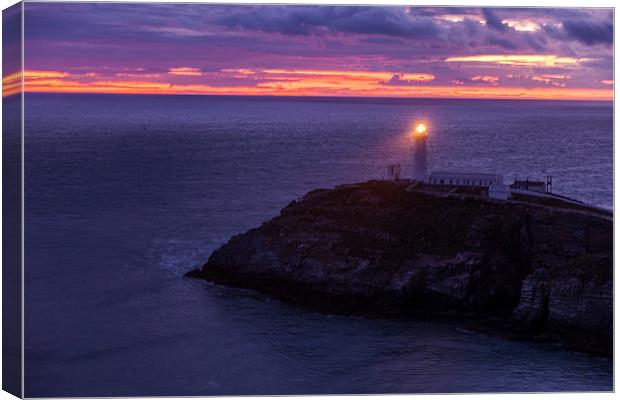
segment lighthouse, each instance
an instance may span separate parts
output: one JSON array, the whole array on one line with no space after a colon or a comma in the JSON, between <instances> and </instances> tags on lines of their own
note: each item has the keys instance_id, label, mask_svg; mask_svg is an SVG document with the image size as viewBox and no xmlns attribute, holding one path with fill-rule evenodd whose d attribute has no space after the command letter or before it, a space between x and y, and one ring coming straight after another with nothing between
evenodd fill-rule
<instances>
[{"instance_id":1,"label":"lighthouse","mask_svg":"<svg viewBox=\"0 0 620 400\"><path fill-rule=\"evenodd\" d=\"M413 170L412 181L425 182L427 178L427 149L426 140L428 136L427 126L422 122L418 122L415 127L413 133L414 142L413 145Z\"/></svg>"}]
</instances>

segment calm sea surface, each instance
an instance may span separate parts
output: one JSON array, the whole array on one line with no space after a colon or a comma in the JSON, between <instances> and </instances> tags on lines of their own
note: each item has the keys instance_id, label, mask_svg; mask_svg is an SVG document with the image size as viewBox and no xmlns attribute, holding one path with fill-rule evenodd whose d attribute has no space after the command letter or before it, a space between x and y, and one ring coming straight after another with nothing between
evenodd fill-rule
<instances>
[{"instance_id":1,"label":"calm sea surface","mask_svg":"<svg viewBox=\"0 0 620 400\"><path fill-rule=\"evenodd\" d=\"M502 172L507 179L553 176L555 192L611 209L612 205L612 103L414 100L274 99L166 96L72 95L28 94L26 98L25 173L26 202L25 339L25 396L93 396L340 393L612 390L612 362L533 343L512 342L468 332L451 323L416 320L378 320L326 315L300 310L253 292L221 287L181 277L184 272L204 264L211 252L230 237L275 216L283 206L311 189L383 177L388 164L402 161L408 174L410 144L406 134L417 117L430 122L429 155L430 169Z\"/></svg>"}]
</instances>

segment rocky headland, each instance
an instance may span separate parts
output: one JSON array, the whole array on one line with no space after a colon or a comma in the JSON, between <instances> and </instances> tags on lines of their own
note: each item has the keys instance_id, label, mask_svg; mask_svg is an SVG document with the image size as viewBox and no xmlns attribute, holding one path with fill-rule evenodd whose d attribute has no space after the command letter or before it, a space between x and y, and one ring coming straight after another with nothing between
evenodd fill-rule
<instances>
[{"instance_id":1,"label":"rocky headland","mask_svg":"<svg viewBox=\"0 0 620 400\"><path fill-rule=\"evenodd\" d=\"M419 315L458 318L476 329L511 337L550 341L572 349L608 356L613 352L613 222L612 213L560 201L541 202L525 199L498 201L486 198L484 190L432 189L425 185L412 186L407 182L371 181L365 183L339 186L328 190L315 190L284 208L278 216L247 232L233 237L213 253L201 269L188 272L187 276L206 279L217 284L254 289L291 302L329 312L390 317Z\"/></svg>"}]
</instances>

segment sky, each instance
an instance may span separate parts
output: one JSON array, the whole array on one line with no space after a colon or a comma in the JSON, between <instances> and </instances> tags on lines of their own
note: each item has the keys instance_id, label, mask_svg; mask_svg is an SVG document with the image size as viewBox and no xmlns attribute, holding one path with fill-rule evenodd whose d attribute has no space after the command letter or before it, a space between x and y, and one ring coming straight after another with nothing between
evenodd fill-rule
<instances>
[{"instance_id":1,"label":"sky","mask_svg":"<svg viewBox=\"0 0 620 400\"><path fill-rule=\"evenodd\" d=\"M354 96L611 100L613 96L613 10L576 8L478 8L382 6L324 6L82 3L25 3L25 91L30 92L71 92L323 96Z\"/></svg>"}]
</instances>

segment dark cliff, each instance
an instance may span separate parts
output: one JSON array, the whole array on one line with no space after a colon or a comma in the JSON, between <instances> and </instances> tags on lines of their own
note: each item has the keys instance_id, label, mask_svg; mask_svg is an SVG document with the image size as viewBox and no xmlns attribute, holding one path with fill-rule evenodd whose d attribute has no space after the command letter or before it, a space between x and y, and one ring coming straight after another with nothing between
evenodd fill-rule
<instances>
[{"instance_id":1,"label":"dark cliff","mask_svg":"<svg viewBox=\"0 0 620 400\"><path fill-rule=\"evenodd\" d=\"M421 189L407 190L408 184L383 181L376 181L355 185L344 185L331 190L315 190L284 208L279 216L248 232L236 236L214 252L202 269L189 272L188 276L203 278L219 284L255 289L292 302L328 311L389 316L408 315L448 315L468 318L521 336L555 341L571 348L608 355L612 352L613 234L611 214L516 201L491 201L476 193L430 193Z\"/></svg>"}]
</instances>

